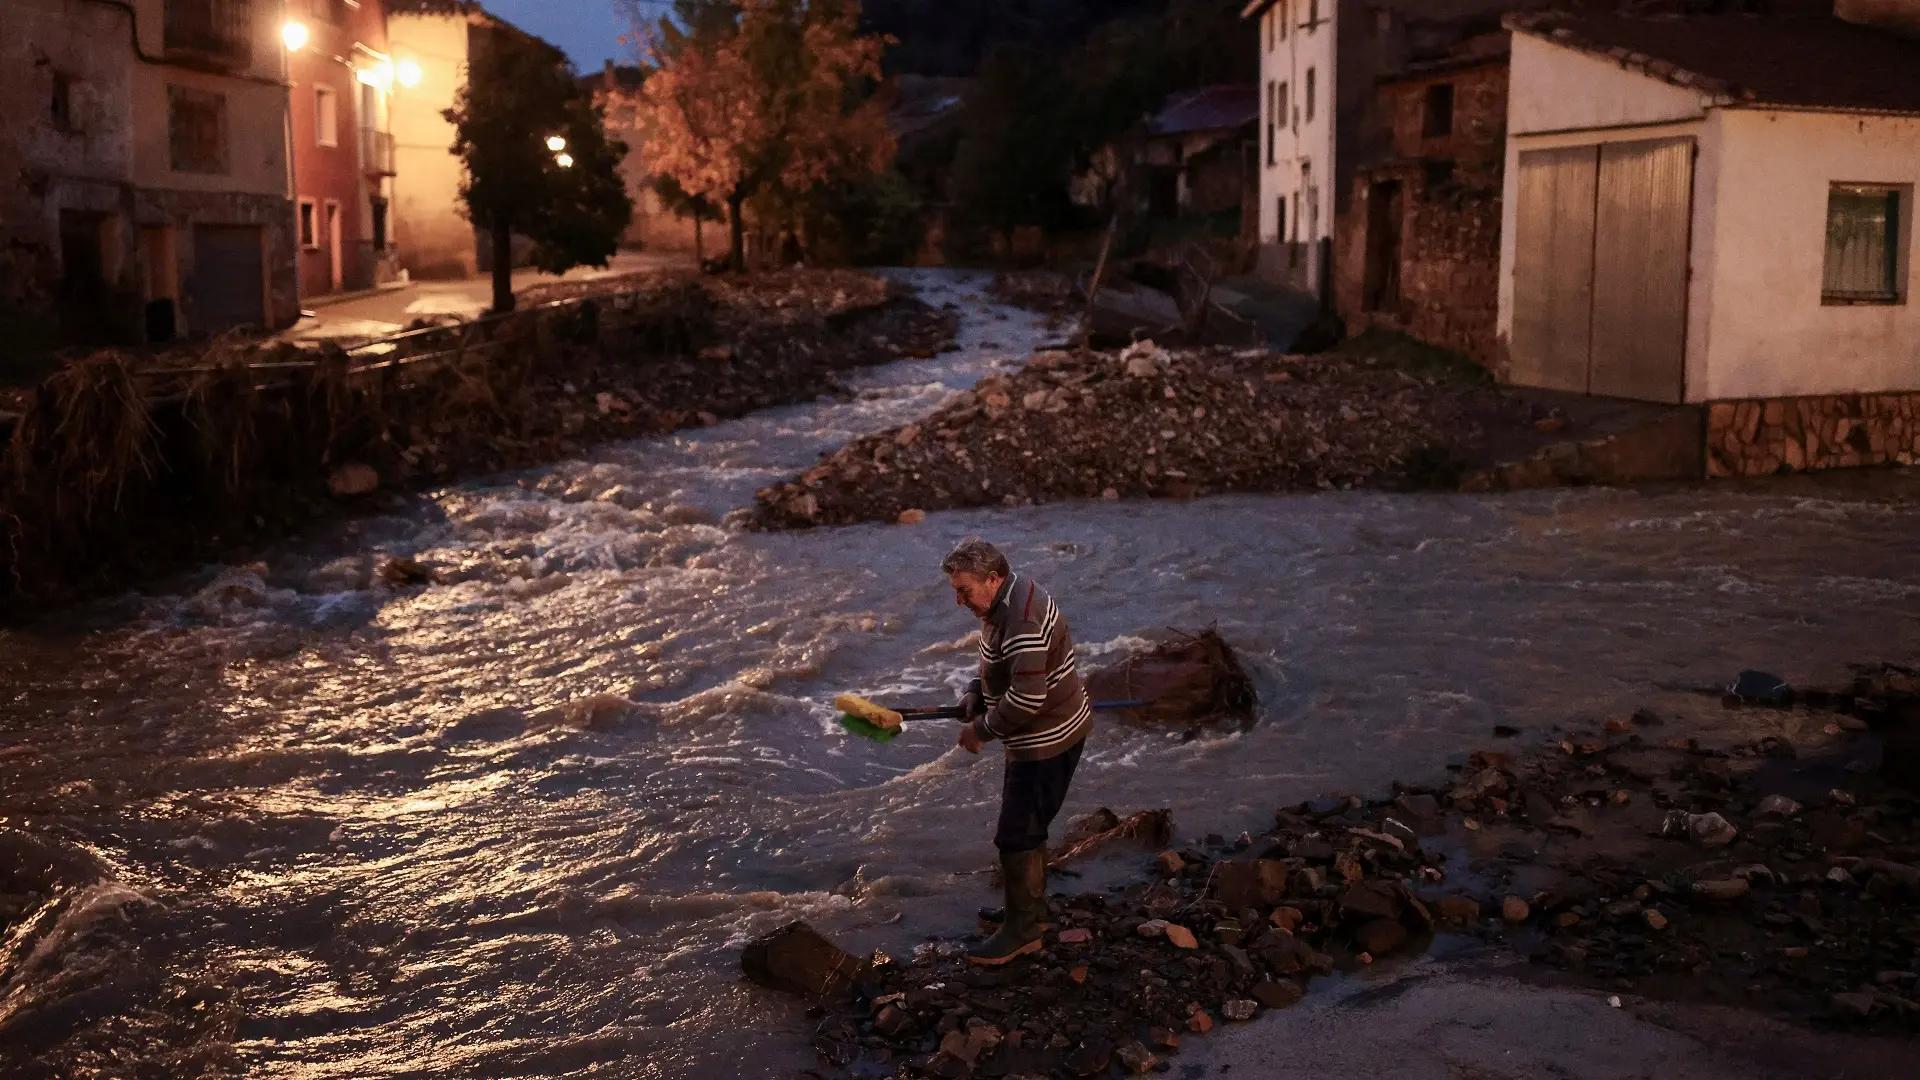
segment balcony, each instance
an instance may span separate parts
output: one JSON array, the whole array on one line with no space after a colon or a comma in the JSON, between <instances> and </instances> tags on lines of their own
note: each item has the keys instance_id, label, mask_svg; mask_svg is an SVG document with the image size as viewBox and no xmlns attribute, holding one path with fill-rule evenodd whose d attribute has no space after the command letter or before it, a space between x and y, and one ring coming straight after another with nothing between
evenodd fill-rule
<instances>
[{"instance_id":1,"label":"balcony","mask_svg":"<svg viewBox=\"0 0 1920 1080\"><path fill-rule=\"evenodd\" d=\"M242 71L252 67L253 25L251 0L165 0L164 49L169 60L188 66L224 73Z\"/></svg>"},{"instance_id":2,"label":"balcony","mask_svg":"<svg viewBox=\"0 0 1920 1080\"><path fill-rule=\"evenodd\" d=\"M370 176L395 176L394 155L394 141L392 133L363 127L361 131L361 167Z\"/></svg>"}]
</instances>

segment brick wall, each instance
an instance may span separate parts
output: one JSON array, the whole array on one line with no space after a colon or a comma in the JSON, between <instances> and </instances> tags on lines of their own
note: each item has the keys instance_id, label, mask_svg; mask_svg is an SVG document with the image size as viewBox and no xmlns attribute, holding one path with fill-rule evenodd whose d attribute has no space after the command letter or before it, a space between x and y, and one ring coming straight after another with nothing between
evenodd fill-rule
<instances>
[{"instance_id":1,"label":"brick wall","mask_svg":"<svg viewBox=\"0 0 1920 1080\"><path fill-rule=\"evenodd\" d=\"M1920 393L1895 393L1716 402L1708 408L1706 452L1709 477L1772 475L1779 472L1895 464L1920 465Z\"/></svg>"}]
</instances>

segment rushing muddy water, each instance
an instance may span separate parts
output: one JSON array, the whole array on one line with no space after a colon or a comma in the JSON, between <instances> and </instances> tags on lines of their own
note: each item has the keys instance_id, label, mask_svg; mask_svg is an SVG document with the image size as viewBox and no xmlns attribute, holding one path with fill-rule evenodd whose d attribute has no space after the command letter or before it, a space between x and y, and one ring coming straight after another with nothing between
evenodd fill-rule
<instances>
[{"instance_id":1,"label":"rushing muddy water","mask_svg":"<svg viewBox=\"0 0 1920 1080\"><path fill-rule=\"evenodd\" d=\"M855 948L909 949L928 934L960 931L984 890L1000 765L956 751L943 724L879 747L845 737L825 703L842 688L892 700L946 702L969 673L968 624L936 570L943 551L967 533L990 536L1052 589L1094 659L1159 628L1219 625L1257 673L1264 706L1252 731L1199 738L1097 729L1067 812L1172 806L1181 836L1262 827L1273 807L1333 788L1364 791L1422 777L1505 722L1534 734L1651 704L1704 724L1713 706L1688 691L1757 665L1802 682L1838 682L1852 660L1914 661L1920 628L1920 485L1897 474L1658 492L1560 491L1502 497L1351 494L1063 505L935 515L923 524L760 536L722 524L760 488L859 434L913 418L1041 339L1031 316L984 303L978 278L926 275L924 296L965 312L960 352L854 375L852 399L782 409L423 499L266 555L264 576L238 568L176 594L123 601L86 634L0 633L0 759L66 787L6 796L37 814L0 825L62 838L99 856L97 908L159 901L195 943L190 960L236 990L241 1058L263 1078L786 1076L809 1060L799 1008L738 982L738 946L753 934L804 917ZM50 942L29 926L0 955L1 1011L36 993L25 947L87 949L83 934ZM457 581L398 593L368 578L374 552L412 554Z\"/></svg>"}]
</instances>

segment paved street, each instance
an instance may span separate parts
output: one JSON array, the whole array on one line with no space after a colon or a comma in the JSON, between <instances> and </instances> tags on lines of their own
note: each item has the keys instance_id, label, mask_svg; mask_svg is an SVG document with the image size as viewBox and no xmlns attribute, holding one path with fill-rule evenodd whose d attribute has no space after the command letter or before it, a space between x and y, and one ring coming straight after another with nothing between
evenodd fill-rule
<instances>
[{"instance_id":1,"label":"paved street","mask_svg":"<svg viewBox=\"0 0 1920 1080\"><path fill-rule=\"evenodd\" d=\"M313 312L281 335L284 340L366 340L398 333L414 319L445 315L475 319L491 305L492 276L482 275L467 279L451 281L421 281L330 304L324 297L302 302L304 309ZM562 281L581 281L651 270L692 266L690 256L623 251L615 255L607 268L582 267L559 276L533 270L516 271L513 278L516 292L538 285Z\"/></svg>"}]
</instances>

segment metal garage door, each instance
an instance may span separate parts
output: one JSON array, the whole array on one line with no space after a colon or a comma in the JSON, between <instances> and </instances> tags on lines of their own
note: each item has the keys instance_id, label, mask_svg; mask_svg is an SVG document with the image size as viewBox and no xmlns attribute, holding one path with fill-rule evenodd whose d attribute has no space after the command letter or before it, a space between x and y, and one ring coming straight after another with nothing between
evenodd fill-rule
<instances>
[{"instance_id":1,"label":"metal garage door","mask_svg":"<svg viewBox=\"0 0 1920 1080\"><path fill-rule=\"evenodd\" d=\"M1690 138L1607 144L1601 148L1598 179L1590 394L1675 403L1683 399L1693 148Z\"/></svg>"},{"instance_id":2,"label":"metal garage door","mask_svg":"<svg viewBox=\"0 0 1920 1080\"><path fill-rule=\"evenodd\" d=\"M262 232L260 226L198 225L194 227L193 269L190 287L192 328L196 333L211 334L244 325L264 326Z\"/></svg>"},{"instance_id":3,"label":"metal garage door","mask_svg":"<svg viewBox=\"0 0 1920 1080\"><path fill-rule=\"evenodd\" d=\"M1510 378L1517 384L1586 393L1589 380L1597 147L1585 146L1522 152L1519 158L1517 234Z\"/></svg>"},{"instance_id":4,"label":"metal garage door","mask_svg":"<svg viewBox=\"0 0 1920 1080\"><path fill-rule=\"evenodd\" d=\"M1512 343L1512 379L1517 384L1671 403L1683 400L1693 146L1692 139L1663 139L1524 152L1520 155Z\"/></svg>"}]
</instances>

